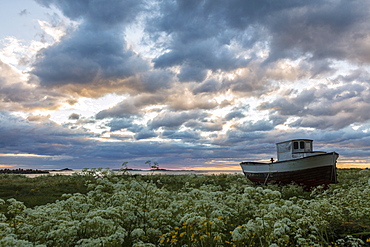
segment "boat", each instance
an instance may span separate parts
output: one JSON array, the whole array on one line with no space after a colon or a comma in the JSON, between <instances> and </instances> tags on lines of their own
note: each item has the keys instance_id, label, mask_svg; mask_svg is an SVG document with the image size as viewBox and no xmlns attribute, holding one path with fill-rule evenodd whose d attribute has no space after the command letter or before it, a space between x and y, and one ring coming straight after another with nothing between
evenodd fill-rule
<instances>
[{"instance_id":1,"label":"boat","mask_svg":"<svg viewBox=\"0 0 370 247\"><path fill-rule=\"evenodd\" d=\"M309 189L321 185L327 188L329 184L337 183L336 162L340 154L333 152L313 151L313 140L307 139L296 139L292 140L276 143L277 149L277 161L275 161L271 158L270 163L254 162L241 162L240 164L244 174L251 181L257 184L275 183L282 184L288 184L295 183L303 186Z\"/></svg>"}]
</instances>

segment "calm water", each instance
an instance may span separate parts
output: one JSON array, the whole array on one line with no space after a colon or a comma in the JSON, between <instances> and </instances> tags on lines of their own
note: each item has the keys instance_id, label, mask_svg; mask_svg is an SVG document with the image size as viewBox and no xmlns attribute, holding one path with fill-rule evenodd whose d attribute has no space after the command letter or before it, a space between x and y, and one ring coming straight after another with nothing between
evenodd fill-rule
<instances>
[{"instance_id":1,"label":"calm water","mask_svg":"<svg viewBox=\"0 0 370 247\"><path fill-rule=\"evenodd\" d=\"M147 175L157 174L168 175L184 175L189 174L206 175L210 175L231 174L243 174L241 170L161 170L157 171L147 170L129 170L128 173L134 175L134 174ZM71 175L75 173L79 173L83 170L79 169L75 169L77 170L67 171L52 171L51 170L49 174L23 174L26 176L31 178L40 176L51 175ZM115 171L118 175L121 172Z\"/></svg>"}]
</instances>

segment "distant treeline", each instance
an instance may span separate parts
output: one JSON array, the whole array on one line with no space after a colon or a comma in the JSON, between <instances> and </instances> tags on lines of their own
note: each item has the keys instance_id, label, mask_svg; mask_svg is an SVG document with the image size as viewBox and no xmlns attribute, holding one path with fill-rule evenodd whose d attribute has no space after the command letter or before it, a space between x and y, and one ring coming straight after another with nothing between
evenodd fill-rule
<instances>
[{"instance_id":1,"label":"distant treeline","mask_svg":"<svg viewBox=\"0 0 370 247\"><path fill-rule=\"evenodd\" d=\"M49 171L34 169L25 169L20 168L16 169L0 169L0 174L41 174L45 173L45 174L49 173Z\"/></svg>"}]
</instances>

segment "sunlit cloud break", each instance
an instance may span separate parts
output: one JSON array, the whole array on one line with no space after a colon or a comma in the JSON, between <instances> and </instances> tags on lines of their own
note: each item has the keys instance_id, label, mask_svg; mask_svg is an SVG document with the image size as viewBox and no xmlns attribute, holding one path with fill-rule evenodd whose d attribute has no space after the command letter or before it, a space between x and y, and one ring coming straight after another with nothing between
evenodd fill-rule
<instances>
[{"instance_id":1,"label":"sunlit cloud break","mask_svg":"<svg viewBox=\"0 0 370 247\"><path fill-rule=\"evenodd\" d=\"M369 1L239 1L160 1L154 0L84 1L36 0L24 2L22 6L6 2L0 16L3 23L12 23L0 32L0 153L2 166L63 168L106 167L117 168L127 160L129 168L147 168L144 161L158 162L161 168L176 169L239 169L238 164L245 160L267 161L276 156L276 142L298 138L314 139L315 150L335 151L341 154L337 164L343 167L369 167L370 93L370 46Z\"/></svg>"}]
</instances>

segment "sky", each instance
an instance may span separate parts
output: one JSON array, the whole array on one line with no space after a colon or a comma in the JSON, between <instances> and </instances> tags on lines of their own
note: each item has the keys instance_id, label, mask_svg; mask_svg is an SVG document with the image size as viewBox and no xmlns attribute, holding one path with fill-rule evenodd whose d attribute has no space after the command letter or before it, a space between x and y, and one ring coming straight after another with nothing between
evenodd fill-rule
<instances>
[{"instance_id":1,"label":"sky","mask_svg":"<svg viewBox=\"0 0 370 247\"><path fill-rule=\"evenodd\" d=\"M239 163L243 161L267 161L276 156L276 143L291 139L304 138L314 140L314 150L339 152L338 167L370 167L370 2L366 0L290 0L282 1L260 0L79 0L22 0L12 1L0 0L0 168L73 169L104 167L119 168L123 162L128 162L128 168L147 168L146 161L157 162L160 168L175 169L240 169Z\"/></svg>"}]
</instances>

